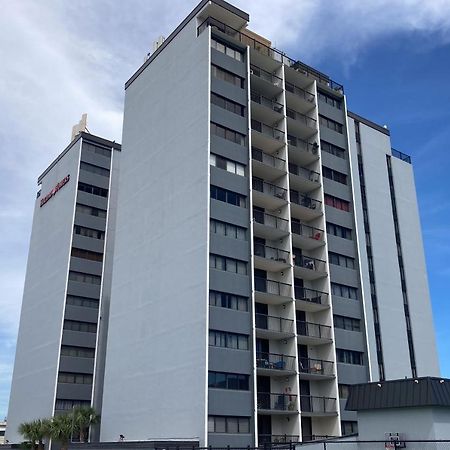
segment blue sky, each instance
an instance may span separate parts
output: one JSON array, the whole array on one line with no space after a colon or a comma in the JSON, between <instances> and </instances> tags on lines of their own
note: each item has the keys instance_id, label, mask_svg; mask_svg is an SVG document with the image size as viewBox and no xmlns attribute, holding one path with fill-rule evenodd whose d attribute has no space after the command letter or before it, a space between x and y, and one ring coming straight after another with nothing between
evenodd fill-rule
<instances>
[{"instance_id":1,"label":"blue sky","mask_svg":"<svg viewBox=\"0 0 450 450\"><path fill-rule=\"evenodd\" d=\"M0 106L0 174L0 284L2 288L0 304L0 418L6 416L36 185L36 178L48 164L69 142L71 128L85 111L89 114L89 129L94 133L120 142L124 83L139 66L158 35L168 35L196 4L196 0L129 0L125 3L112 0L40 0L3 0L0 18ZM318 68L345 85L350 110L390 127L394 147L413 157L442 373L450 378L450 310L446 296L450 274L450 191L449 181L450 165L450 0L334 0L332 9L328 0L236 0L235 4L250 13L251 29L272 40L273 44L293 57Z\"/></svg>"}]
</instances>

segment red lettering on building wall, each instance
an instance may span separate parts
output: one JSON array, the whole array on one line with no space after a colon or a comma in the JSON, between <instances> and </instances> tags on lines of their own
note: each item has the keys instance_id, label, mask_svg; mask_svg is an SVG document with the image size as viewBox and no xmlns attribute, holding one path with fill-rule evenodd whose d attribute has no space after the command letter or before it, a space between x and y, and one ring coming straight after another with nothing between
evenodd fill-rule
<instances>
[{"instance_id":1,"label":"red lettering on building wall","mask_svg":"<svg viewBox=\"0 0 450 450\"><path fill-rule=\"evenodd\" d=\"M55 187L44 197L41 199L40 203L40 207L41 207L51 199L63 186L69 182L70 178L70 174L64 178L64 179L57 183Z\"/></svg>"}]
</instances>

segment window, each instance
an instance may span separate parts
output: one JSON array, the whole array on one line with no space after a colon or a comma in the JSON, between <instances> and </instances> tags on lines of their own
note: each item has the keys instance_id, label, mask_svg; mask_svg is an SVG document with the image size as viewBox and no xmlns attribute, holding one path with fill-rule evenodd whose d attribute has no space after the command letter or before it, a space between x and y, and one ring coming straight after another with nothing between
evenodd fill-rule
<instances>
[{"instance_id":1,"label":"window","mask_svg":"<svg viewBox=\"0 0 450 450\"><path fill-rule=\"evenodd\" d=\"M97 329L97 325L95 323L76 321L68 320L64 320L64 324L63 326L64 330L77 331L81 332L96 333Z\"/></svg>"},{"instance_id":2,"label":"window","mask_svg":"<svg viewBox=\"0 0 450 450\"><path fill-rule=\"evenodd\" d=\"M225 389L238 390L242 390L249 391L249 375L208 371L208 387L211 388Z\"/></svg>"},{"instance_id":3,"label":"window","mask_svg":"<svg viewBox=\"0 0 450 450\"><path fill-rule=\"evenodd\" d=\"M352 230L348 228L329 222L326 223L327 232L328 234L347 239L351 240L352 238Z\"/></svg>"},{"instance_id":4,"label":"window","mask_svg":"<svg viewBox=\"0 0 450 450\"><path fill-rule=\"evenodd\" d=\"M353 318L344 316L336 315L333 316L334 320L334 326L337 328L346 330L351 331L361 331L361 328L360 321L361 320Z\"/></svg>"},{"instance_id":5,"label":"window","mask_svg":"<svg viewBox=\"0 0 450 450\"><path fill-rule=\"evenodd\" d=\"M333 295L339 296L345 298L353 299L357 300L358 299L357 292L357 288L349 286L331 282L331 290Z\"/></svg>"},{"instance_id":6,"label":"window","mask_svg":"<svg viewBox=\"0 0 450 450\"><path fill-rule=\"evenodd\" d=\"M209 305L219 307L242 311L248 311L248 298L231 294L215 291L210 291L209 296Z\"/></svg>"},{"instance_id":7,"label":"window","mask_svg":"<svg viewBox=\"0 0 450 450\"><path fill-rule=\"evenodd\" d=\"M324 199L325 197L325 204L327 205L343 211L349 212L350 210L350 204L348 201L332 196L328 194L325 194Z\"/></svg>"},{"instance_id":8,"label":"window","mask_svg":"<svg viewBox=\"0 0 450 450\"><path fill-rule=\"evenodd\" d=\"M78 306L88 307L98 309L99 305L99 301L96 299L92 299L83 297L68 295L66 299L66 303L69 305Z\"/></svg>"},{"instance_id":9,"label":"window","mask_svg":"<svg viewBox=\"0 0 450 450\"><path fill-rule=\"evenodd\" d=\"M245 241L247 240L247 229L236 225L220 221L214 219L210 219L210 232L215 234Z\"/></svg>"},{"instance_id":10,"label":"window","mask_svg":"<svg viewBox=\"0 0 450 450\"><path fill-rule=\"evenodd\" d=\"M239 61L243 61L244 57L242 52L229 46L228 44L225 44L216 40L215 38L211 38L211 47Z\"/></svg>"},{"instance_id":11,"label":"window","mask_svg":"<svg viewBox=\"0 0 450 450\"><path fill-rule=\"evenodd\" d=\"M75 400L57 399L55 405L55 410L66 410L64 411L72 410L76 407L88 407L91 405L91 401Z\"/></svg>"},{"instance_id":12,"label":"window","mask_svg":"<svg viewBox=\"0 0 450 450\"><path fill-rule=\"evenodd\" d=\"M75 234L91 238L102 240L104 240L105 236L105 232L77 225L76 226L75 224L74 229Z\"/></svg>"},{"instance_id":13,"label":"window","mask_svg":"<svg viewBox=\"0 0 450 450\"><path fill-rule=\"evenodd\" d=\"M227 82L236 86L243 89L244 87L244 78L241 77L219 67L214 65L211 65L211 70L212 76L220 80Z\"/></svg>"},{"instance_id":14,"label":"window","mask_svg":"<svg viewBox=\"0 0 450 450\"><path fill-rule=\"evenodd\" d=\"M103 197L107 198L108 194L108 190L106 189L87 184L79 182L78 185L78 190L84 192L95 195Z\"/></svg>"},{"instance_id":15,"label":"window","mask_svg":"<svg viewBox=\"0 0 450 450\"><path fill-rule=\"evenodd\" d=\"M96 146L91 144L83 143L83 150L87 150L100 155L110 158L111 156L111 151L112 150L101 147Z\"/></svg>"},{"instance_id":16,"label":"window","mask_svg":"<svg viewBox=\"0 0 450 450\"><path fill-rule=\"evenodd\" d=\"M108 169L84 162L80 162L80 169L84 170L88 172L96 174L102 176L109 177L110 173L109 169Z\"/></svg>"},{"instance_id":17,"label":"window","mask_svg":"<svg viewBox=\"0 0 450 450\"><path fill-rule=\"evenodd\" d=\"M242 417L220 416L208 416L208 432L211 433L250 433L250 417Z\"/></svg>"},{"instance_id":18,"label":"window","mask_svg":"<svg viewBox=\"0 0 450 450\"><path fill-rule=\"evenodd\" d=\"M244 116L245 107L242 105L226 98L218 95L214 93L211 93L211 103L221 108L241 116Z\"/></svg>"},{"instance_id":19,"label":"window","mask_svg":"<svg viewBox=\"0 0 450 450\"><path fill-rule=\"evenodd\" d=\"M58 375L58 382L60 383L83 384L92 384L93 382L93 375L91 374L84 374L74 373L60 372Z\"/></svg>"},{"instance_id":20,"label":"window","mask_svg":"<svg viewBox=\"0 0 450 450\"><path fill-rule=\"evenodd\" d=\"M70 281L74 281L92 284L99 285L101 284L101 277L99 276L86 274L79 272L69 271L69 279Z\"/></svg>"},{"instance_id":21,"label":"window","mask_svg":"<svg viewBox=\"0 0 450 450\"><path fill-rule=\"evenodd\" d=\"M101 253L85 250L84 249L72 248L71 252L71 256L98 262L102 262L103 258L103 254Z\"/></svg>"},{"instance_id":22,"label":"window","mask_svg":"<svg viewBox=\"0 0 450 450\"><path fill-rule=\"evenodd\" d=\"M248 339L248 335L220 331L214 330L209 330L209 345L214 347L231 348L231 349L248 350L249 348Z\"/></svg>"},{"instance_id":23,"label":"window","mask_svg":"<svg viewBox=\"0 0 450 450\"><path fill-rule=\"evenodd\" d=\"M211 185L210 190L210 194L211 198L220 201L228 203L232 205L241 207L246 208L246 197L240 194L218 187Z\"/></svg>"},{"instance_id":24,"label":"window","mask_svg":"<svg viewBox=\"0 0 450 450\"><path fill-rule=\"evenodd\" d=\"M230 129L217 124L211 122L211 134L215 135L240 145L245 145L245 135Z\"/></svg>"},{"instance_id":25,"label":"window","mask_svg":"<svg viewBox=\"0 0 450 450\"><path fill-rule=\"evenodd\" d=\"M349 391L350 385L346 384L338 384L338 388L339 396L340 399L347 399L349 395Z\"/></svg>"},{"instance_id":26,"label":"window","mask_svg":"<svg viewBox=\"0 0 450 450\"><path fill-rule=\"evenodd\" d=\"M210 154L210 165L228 171L228 172L242 176L245 176L245 166L242 164L233 161L215 154Z\"/></svg>"},{"instance_id":27,"label":"window","mask_svg":"<svg viewBox=\"0 0 450 450\"><path fill-rule=\"evenodd\" d=\"M347 175L341 172L329 168L323 165L322 169L323 175L324 177L337 182L343 184L347 185Z\"/></svg>"},{"instance_id":28,"label":"window","mask_svg":"<svg viewBox=\"0 0 450 450\"><path fill-rule=\"evenodd\" d=\"M210 254L210 268L239 274L243 275L247 275L247 263L236 259L213 254Z\"/></svg>"},{"instance_id":29,"label":"window","mask_svg":"<svg viewBox=\"0 0 450 450\"><path fill-rule=\"evenodd\" d=\"M358 425L357 421L341 421L341 425L342 435L344 436L358 433Z\"/></svg>"},{"instance_id":30,"label":"window","mask_svg":"<svg viewBox=\"0 0 450 450\"><path fill-rule=\"evenodd\" d=\"M343 363L357 365L363 365L363 353L361 352L344 349L341 349L337 348L336 350L337 360L338 362Z\"/></svg>"},{"instance_id":31,"label":"window","mask_svg":"<svg viewBox=\"0 0 450 450\"><path fill-rule=\"evenodd\" d=\"M342 109L342 102L334 97L331 96L320 91L318 91L318 98L323 102L328 104L333 107L334 107L340 110Z\"/></svg>"},{"instance_id":32,"label":"window","mask_svg":"<svg viewBox=\"0 0 450 450\"><path fill-rule=\"evenodd\" d=\"M321 141L321 150L331 154L340 158L345 159L345 149L342 148L335 145L322 140Z\"/></svg>"},{"instance_id":33,"label":"window","mask_svg":"<svg viewBox=\"0 0 450 450\"><path fill-rule=\"evenodd\" d=\"M76 203L76 213L78 213L90 215L102 218L106 218L106 214L107 214L106 210L104 210L93 207L80 204Z\"/></svg>"},{"instance_id":34,"label":"window","mask_svg":"<svg viewBox=\"0 0 450 450\"><path fill-rule=\"evenodd\" d=\"M355 259L347 256L332 252L329 252L329 262L332 264L341 266L346 267L351 269L355 269Z\"/></svg>"},{"instance_id":35,"label":"window","mask_svg":"<svg viewBox=\"0 0 450 450\"><path fill-rule=\"evenodd\" d=\"M322 115L319 115L320 126L321 125L322 125L338 133L343 134L343 125L337 122Z\"/></svg>"},{"instance_id":36,"label":"window","mask_svg":"<svg viewBox=\"0 0 450 450\"><path fill-rule=\"evenodd\" d=\"M91 348L80 347L72 346L67 346L63 345L61 348L61 356L75 357L88 358L94 358L95 356L95 349Z\"/></svg>"}]
</instances>

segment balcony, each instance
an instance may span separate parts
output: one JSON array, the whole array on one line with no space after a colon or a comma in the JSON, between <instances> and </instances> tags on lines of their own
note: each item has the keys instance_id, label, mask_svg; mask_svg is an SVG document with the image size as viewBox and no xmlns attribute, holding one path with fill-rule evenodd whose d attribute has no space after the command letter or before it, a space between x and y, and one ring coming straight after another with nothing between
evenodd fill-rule
<instances>
[{"instance_id":1,"label":"balcony","mask_svg":"<svg viewBox=\"0 0 450 450\"><path fill-rule=\"evenodd\" d=\"M298 410L297 395L257 392L257 402L258 414L281 414L285 415L290 413L297 414Z\"/></svg>"},{"instance_id":2,"label":"balcony","mask_svg":"<svg viewBox=\"0 0 450 450\"><path fill-rule=\"evenodd\" d=\"M263 314L255 314L255 320L256 336L260 338L269 339L284 339L289 338L295 336L294 321L290 319L286 319L281 317L275 316L271 316Z\"/></svg>"},{"instance_id":3,"label":"balcony","mask_svg":"<svg viewBox=\"0 0 450 450\"><path fill-rule=\"evenodd\" d=\"M327 379L331 379L335 377L334 370L334 362L325 360L299 357L299 374L300 379L310 380Z\"/></svg>"},{"instance_id":4,"label":"balcony","mask_svg":"<svg viewBox=\"0 0 450 450\"><path fill-rule=\"evenodd\" d=\"M252 137L252 142L255 146L264 150L269 153L272 153L279 149L285 145L284 136L284 132L274 127L268 125L256 120L252 119L251 121Z\"/></svg>"},{"instance_id":5,"label":"balcony","mask_svg":"<svg viewBox=\"0 0 450 450\"><path fill-rule=\"evenodd\" d=\"M291 211L294 216L305 221L309 221L318 217L322 216L322 202L318 200L312 198L308 195L305 195L299 192L294 190L290 190Z\"/></svg>"},{"instance_id":6,"label":"balcony","mask_svg":"<svg viewBox=\"0 0 450 450\"><path fill-rule=\"evenodd\" d=\"M308 165L319 159L319 145L315 142L310 142L288 133L287 137L289 153L289 161L297 164L304 165Z\"/></svg>"},{"instance_id":7,"label":"balcony","mask_svg":"<svg viewBox=\"0 0 450 450\"><path fill-rule=\"evenodd\" d=\"M298 86L297 86L287 81L285 82L286 98L287 106L292 109L301 113L306 113L315 107L315 95Z\"/></svg>"},{"instance_id":8,"label":"balcony","mask_svg":"<svg viewBox=\"0 0 450 450\"><path fill-rule=\"evenodd\" d=\"M320 187L320 174L317 172L297 165L293 163L289 163L290 185L293 189L298 191L305 192L309 192Z\"/></svg>"},{"instance_id":9,"label":"balcony","mask_svg":"<svg viewBox=\"0 0 450 450\"><path fill-rule=\"evenodd\" d=\"M289 221L271 214L265 213L261 211L257 210L253 210L253 231L256 236L271 240L279 239L285 236L289 233Z\"/></svg>"},{"instance_id":10,"label":"balcony","mask_svg":"<svg viewBox=\"0 0 450 450\"><path fill-rule=\"evenodd\" d=\"M253 198L253 202L258 206L266 208L264 209L274 210L283 206L287 203L287 189L283 188L267 182L259 178L252 178Z\"/></svg>"},{"instance_id":11,"label":"balcony","mask_svg":"<svg viewBox=\"0 0 450 450\"><path fill-rule=\"evenodd\" d=\"M250 67L251 87L259 92L264 93L266 97L271 98L275 97L281 94L283 87L283 79L277 76L272 73L252 64Z\"/></svg>"},{"instance_id":12,"label":"balcony","mask_svg":"<svg viewBox=\"0 0 450 450\"><path fill-rule=\"evenodd\" d=\"M286 108L286 112L288 128L289 132L297 135L305 139L309 139L315 134L317 133L317 121L313 118L305 114L299 112L293 109Z\"/></svg>"},{"instance_id":13,"label":"balcony","mask_svg":"<svg viewBox=\"0 0 450 450\"><path fill-rule=\"evenodd\" d=\"M305 280L314 280L325 277L327 276L326 265L326 261L311 257L299 255L297 257L294 253L294 273L297 278L301 278Z\"/></svg>"},{"instance_id":14,"label":"balcony","mask_svg":"<svg viewBox=\"0 0 450 450\"><path fill-rule=\"evenodd\" d=\"M324 245L325 244L324 237L324 231L318 228L314 227L292 220L291 223L291 228L293 245L297 247L302 249L309 250L315 249Z\"/></svg>"},{"instance_id":15,"label":"balcony","mask_svg":"<svg viewBox=\"0 0 450 450\"><path fill-rule=\"evenodd\" d=\"M254 176L266 179L274 179L280 177L286 173L286 162L285 160L264 152L258 148L252 147L252 167Z\"/></svg>"},{"instance_id":16,"label":"balcony","mask_svg":"<svg viewBox=\"0 0 450 450\"><path fill-rule=\"evenodd\" d=\"M337 414L336 398L314 396L300 395L300 406L302 415L307 417L322 416L332 416Z\"/></svg>"},{"instance_id":17,"label":"balcony","mask_svg":"<svg viewBox=\"0 0 450 450\"><path fill-rule=\"evenodd\" d=\"M292 289L290 284L264 279L266 278L254 277L255 295L255 300L262 303L271 304L277 305L286 303L292 300Z\"/></svg>"},{"instance_id":18,"label":"balcony","mask_svg":"<svg viewBox=\"0 0 450 450\"><path fill-rule=\"evenodd\" d=\"M300 310L311 312L315 312L323 310L329 308L328 297L328 293L311 289L306 288L299 286L294 286L294 292L296 303L296 308Z\"/></svg>"},{"instance_id":19,"label":"balcony","mask_svg":"<svg viewBox=\"0 0 450 450\"><path fill-rule=\"evenodd\" d=\"M332 335L330 326L315 323L300 321L296 321L297 329L297 340L299 344L312 345L319 345L328 344L332 342Z\"/></svg>"},{"instance_id":20,"label":"balcony","mask_svg":"<svg viewBox=\"0 0 450 450\"><path fill-rule=\"evenodd\" d=\"M251 91L252 111L252 118L270 123L278 122L283 119L284 109L282 104L270 98L266 97L259 92L253 90Z\"/></svg>"},{"instance_id":21,"label":"balcony","mask_svg":"<svg viewBox=\"0 0 450 450\"><path fill-rule=\"evenodd\" d=\"M263 244L259 243L254 243L254 251L255 261L254 259L255 268L273 272L278 272L286 269L290 267L290 253L286 251L273 247L267 246Z\"/></svg>"},{"instance_id":22,"label":"balcony","mask_svg":"<svg viewBox=\"0 0 450 450\"><path fill-rule=\"evenodd\" d=\"M295 443L299 442L299 436L297 435L285 435L287 434L281 435L259 434L258 437L258 443L260 447L265 445L266 444L286 444Z\"/></svg>"},{"instance_id":23,"label":"balcony","mask_svg":"<svg viewBox=\"0 0 450 450\"><path fill-rule=\"evenodd\" d=\"M292 375L296 374L295 357L281 354L270 353L266 352L256 352L256 363L257 371L258 375L277 376L283 376Z\"/></svg>"}]
</instances>

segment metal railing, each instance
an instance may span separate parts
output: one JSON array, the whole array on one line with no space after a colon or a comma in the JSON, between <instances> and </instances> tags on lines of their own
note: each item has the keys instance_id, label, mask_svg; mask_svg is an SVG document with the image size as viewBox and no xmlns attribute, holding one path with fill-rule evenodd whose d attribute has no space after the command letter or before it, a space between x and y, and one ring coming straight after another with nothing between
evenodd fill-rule
<instances>
[{"instance_id":1,"label":"metal railing","mask_svg":"<svg viewBox=\"0 0 450 450\"><path fill-rule=\"evenodd\" d=\"M288 411L298 411L297 395L291 394L282 394L262 392L257 392L257 408L261 410L265 410Z\"/></svg>"},{"instance_id":2,"label":"metal railing","mask_svg":"<svg viewBox=\"0 0 450 450\"><path fill-rule=\"evenodd\" d=\"M326 262L323 260L307 256L300 255L296 256L294 253L294 264L295 266L304 268L309 270L316 271L326 272Z\"/></svg>"},{"instance_id":3,"label":"metal railing","mask_svg":"<svg viewBox=\"0 0 450 450\"><path fill-rule=\"evenodd\" d=\"M282 89L283 82L282 78L279 77L270 72L267 71L255 65L250 65L250 74L262 79L268 82L281 89Z\"/></svg>"},{"instance_id":4,"label":"metal railing","mask_svg":"<svg viewBox=\"0 0 450 450\"><path fill-rule=\"evenodd\" d=\"M281 317L275 316L271 316L257 313L255 316L255 328L261 329L283 333L294 333L294 321L291 319L286 319Z\"/></svg>"},{"instance_id":5,"label":"metal railing","mask_svg":"<svg viewBox=\"0 0 450 450\"><path fill-rule=\"evenodd\" d=\"M276 295L287 297L291 297L291 285L286 283L274 281L259 277L254 277L255 290L259 292Z\"/></svg>"},{"instance_id":6,"label":"metal railing","mask_svg":"<svg viewBox=\"0 0 450 450\"><path fill-rule=\"evenodd\" d=\"M290 252L273 247L272 247L259 243L254 243L254 255L263 258L268 259L279 262L285 263L289 263L290 259Z\"/></svg>"},{"instance_id":7,"label":"metal railing","mask_svg":"<svg viewBox=\"0 0 450 450\"><path fill-rule=\"evenodd\" d=\"M263 434L259 434L258 437L258 442L260 446L266 444L284 444L297 443L299 440L299 435L286 435L288 434L281 435Z\"/></svg>"},{"instance_id":8,"label":"metal railing","mask_svg":"<svg viewBox=\"0 0 450 450\"><path fill-rule=\"evenodd\" d=\"M299 286L294 286L294 291L295 299L301 301L305 301L311 303L319 304L324 305L328 304L328 293L316 290L306 288Z\"/></svg>"},{"instance_id":9,"label":"metal railing","mask_svg":"<svg viewBox=\"0 0 450 450\"><path fill-rule=\"evenodd\" d=\"M287 117L300 122L304 124L304 125L315 129L316 127L316 123L317 123L315 119L289 108L286 108L286 113Z\"/></svg>"},{"instance_id":10,"label":"metal railing","mask_svg":"<svg viewBox=\"0 0 450 450\"><path fill-rule=\"evenodd\" d=\"M282 218L257 210L253 210L253 220L257 223L261 224L278 229L282 231L288 231L289 223L287 219Z\"/></svg>"},{"instance_id":11,"label":"metal railing","mask_svg":"<svg viewBox=\"0 0 450 450\"><path fill-rule=\"evenodd\" d=\"M295 371L295 357L286 355L266 352L256 352L256 364L257 368L265 369L269 369L283 371Z\"/></svg>"},{"instance_id":12,"label":"metal railing","mask_svg":"<svg viewBox=\"0 0 450 450\"><path fill-rule=\"evenodd\" d=\"M283 200L287 200L287 189L280 187L256 178L252 178L252 188L257 191L277 197Z\"/></svg>"},{"instance_id":13,"label":"metal railing","mask_svg":"<svg viewBox=\"0 0 450 450\"><path fill-rule=\"evenodd\" d=\"M317 172L297 165L292 163L289 163L289 173L296 175L310 181L315 182L319 182L320 180L320 174Z\"/></svg>"},{"instance_id":14,"label":"metal railing","mask_svg":"<svg viewBox=\"0 0 450 450\"><path fill-rule=\"evenodd\" d=\"M275 168L280 169L284 169L286 161L285 160L266 153L259 149L258 148L252 147L252 159L256 161L258 161Z\"/></svg>"},{"instance_id":15,"label":"metal railing","mask_svg":"<svg viewBox=\"0 0 450 450\"><path fill-rule=\"evenodd\" d=\"M268 98L257 92L252 90L251 93L251 99L252 101L268 108L278 113L282 114L283 112L283 105L280 103L274 100Z\"/></svg>"},{"instance_id":16,"label":"metal railing","mask_svg":"<svg viewBox=\"0 0 450 450\"><path fill-rule=\"evenodd\" d=\"M307 195L302 194L297 191L293 190L290 190L290 200L291 202L296 204L310 209L315 210L315 209L320 210L321 206L321 201L312 198Z\"/></svg>"},{"instance_id":17,"label":"metal railing","mask_svg":"<svg viewBox=\"0 0 450 450\"><path fill-rule=\"evenodd\" d=\"M313 142L309 142L295 136L288 134L287 139L289 148L295 150L301 150L312 154L313 155L317 156L319 147L317 143Z\"/></svg>"},{"instance_id":18,"label":"metal railing","mask_svg":"<svg viewBox=\"0 0 450 450\"><path fill-rule=\"evenodd\" d=\"M285 84L285 90L311 103L314 103L315 95L299 87L292 83L286 81Z\"/></svg>"},{"instance_id":19,"label":"metal railing","mask_svg":"<svg viewBox=\"0 0 450 450\"><path fill-rule=\"evenodd\" d=\"M336 406L336 398L324 397L304 395L300 395L300 407L302 412L327 413L334 413L337 411Z\"/></svg>"},{"instance_id":20,"label":"metal railing","mask_svg":"<svg viewBox=\"0 0 450 450\"><path fill-rule=\"evenodd\" d=\"M304 373L316 375L325 375L330 376L334 375L334 362L332 361L311 358L299 357L299 363L298 365L300 373Z\"/></svg>"},{"instance_id":21,"label":"metal railing","mask_svg":"<svg viewBox=\"0 0 450 450\"><path fill-rule=\"evenodd\" d=\"M300 222L291 221L291 232L295 234L319 241L324 239L324 231L321 229L300 223Z\"/></svg>"},{"instance_id":22,"label":"metal railing","mask_svg":"<svg viewBox=\"0 0 450 450\"><path fill-rule=\"evenodd\" d=\"M396 157L397 158L410 164L411 164L411 156L408 155L397 150L393 148L391 148L392 156Z\"/></svg>"},{"instance_id":23,"label":"metal railing","mask_svg":"<svg viewBox=\"0 0 450 450\"><path fill-rule=\"evenodd\" d=\"M288 57L285 53L277 49L272 48L257 40L209 16L197 29L197 35L201 34L204 29L209 26L213 29L227 35L241 43L248 46L252 49L263 55L267 56L290 67L306 76L314 79L326 86L343 94L344 90L342 85L332 80L324 74L301 62Z\"/></svg>"},{"instance_id":24,"label":"metal railing","mask_svg":"<svg viewBox=\"0 0 450 450\"><path fill-rule=\"evenodd\" d=\"M296 320L297 330L297 334L301 336L317 338L328 340L331 340L331 327L326 325Z\"/></svg>"},{"instance_id":25,"label":"metal railing","mask_svg":"<svg viewBox=\"0 0 450 450\"><path fill-rule=\"evenodd\" d=\"M253 119L251 121L251 129L255 131L259 132L267 136L276 140L283 141L284 136L284 132L283 131L273 127L267 125L261 122L260 122Z\"/></svg>"}]
</instances>

